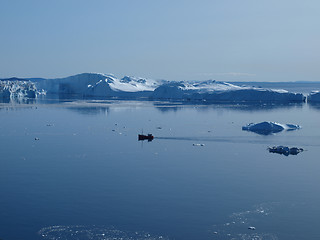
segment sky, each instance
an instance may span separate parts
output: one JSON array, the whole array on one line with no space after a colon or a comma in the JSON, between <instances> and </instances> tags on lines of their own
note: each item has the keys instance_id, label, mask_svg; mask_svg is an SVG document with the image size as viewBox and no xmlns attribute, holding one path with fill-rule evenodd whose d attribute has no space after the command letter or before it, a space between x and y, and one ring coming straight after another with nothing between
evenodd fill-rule
<instances>
[{"instance_id":1,"label":"sky","mask_svg":"<svg viewBox=\"0 0 320 240\"><path fill-rule=\"evenodd\" d=\"M226 81L320 81L320 1L315 0L187 0L35 0L0 0L0 78L13 77L40 77L49 78L64 77L85 72L111 73L121 78L126 75L169 80L205 80L212 79Z\"/></svg>"}]
</instances>

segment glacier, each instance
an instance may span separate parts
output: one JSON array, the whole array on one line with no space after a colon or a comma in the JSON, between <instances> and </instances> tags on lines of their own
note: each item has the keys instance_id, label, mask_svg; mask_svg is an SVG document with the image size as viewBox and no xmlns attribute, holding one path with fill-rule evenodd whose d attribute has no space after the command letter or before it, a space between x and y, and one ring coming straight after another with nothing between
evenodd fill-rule
<instances>
[{"instance_id":1,"label":"glacier","mask_svg":"<svg viewBox=\"0 0 320 240\"><path fill-rule=\"evenodd\" d=\"M301 93L295 93L280 89L274 89L234 84L212 80L204 81L175 81L157 80L146 78L129 76L125 76L120 79L112 74L94 73L82 73L77 75L61 78L48 79L42 78L26 78L21 81L13 81L15 84L2 80L3 85L0 96L7 97L7 95L14 96L19 95L27 97L33 97L42 93L57 95L67 98L73 96L83 98L106 98L129 99L163 100L178 101L188 101L214 103L230 103L252 102L256 103L263 102L277 102L286 103L297 102L301 103L305 100L305 96ZM10 84L19 85L20 90L13 90L15 87L9 87ZM28 82L28 86L22 87ZM10 88L9 92L5 91Z\"/></svg>"}]
</instances>

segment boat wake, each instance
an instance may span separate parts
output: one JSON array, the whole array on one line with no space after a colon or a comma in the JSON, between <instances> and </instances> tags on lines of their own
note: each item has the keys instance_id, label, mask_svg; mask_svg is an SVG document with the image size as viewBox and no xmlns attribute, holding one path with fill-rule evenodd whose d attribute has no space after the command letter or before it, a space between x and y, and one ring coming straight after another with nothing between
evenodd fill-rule
<instances>
[{"instance_id":1,"label":"boat wake","mask_svg":"<svg viewBox=\"0 0 320 240\"><path fill-rule=\"evenodd\" d=\"M260 144L274 144L275 139L273 138L263 138L248 136L249 137L243 136L228 136L226 137L221 136L217 137L154 137L154 139L159 140L187 141L204 142L230 143L235 143L240 144L238 143ZM277 137L277 142L285 145L298 146L302 146L319 147L320 145L320 144L316 144L316 141L313 141L312 138L302 138L298 140L292 141L288 140L288 138Z\"/></svg>"}]
</instances>

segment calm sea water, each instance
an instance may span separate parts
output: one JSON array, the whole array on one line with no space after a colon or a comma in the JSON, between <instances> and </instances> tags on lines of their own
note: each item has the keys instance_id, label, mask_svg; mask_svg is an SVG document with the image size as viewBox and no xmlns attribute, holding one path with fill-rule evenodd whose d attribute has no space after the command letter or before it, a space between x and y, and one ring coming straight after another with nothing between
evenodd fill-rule
<instances>
[{"instance_id":1,"label":"calm sea water","mask_svg":"<svg viewBox=\"0 0 320 240\"><path fill-rule=\"evenodd\" d=\"M73 101L24 104L5 103L0 105L0 148L1 152L0 169L0 239L5 240L41 239L46 240L99 239L173 239L177 240L210 239L319 239L320 195L320 159L320 106L307 104L278 106L272 105L251 106L237 105L189 105L166 103L129 101ZM241 130L242 125L262 121L274 121L301 125L303 129L271 135L261 135ZM286 156L268 152L266 147L275 145L296 146L306 150L295 156ZM155 138L152 142L138 142L137 135L142 132L154 134ZM250 225L257 229L249 230Z\"/></svg>"}]
</instances>

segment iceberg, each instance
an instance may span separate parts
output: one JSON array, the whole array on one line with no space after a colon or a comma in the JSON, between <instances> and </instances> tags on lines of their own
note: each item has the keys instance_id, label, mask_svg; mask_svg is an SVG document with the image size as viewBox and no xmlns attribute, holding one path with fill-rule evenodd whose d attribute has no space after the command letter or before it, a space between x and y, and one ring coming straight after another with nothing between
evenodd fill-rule
<instances>
[{"instance_id":1,"label":"iceberg","mask_svg":"<svg viewBox=\"0 0 320 240\"><path fill-rule=\"evenodd\" d=\"M0 99L4 101L9 101L14 99L16 100L20 100L26 98L35 98L37 94L37 90L34 83L16 78L12 78L10 79L0 80Z\"/></svg>"},{"instance_id":2,"label":"iceberg","mask_svg":"<svg viewBox=\"0 0 320 240\"><path fill-rule=\"evenodd\" d=\"M84 98L106 98L141 99L160 100L187 101L217 103L280 103L303 102L306 98L300 93L294 93L279 89L270 89L243 85L239 86L234 84L212 80L204 81L173 81L157 80L139 77L127 76L120 79L112 74L92 73L84 73L62 78L47 79L39 78L29 78L23 80L34 83L39 92L58 95L68 98L72 96ZM4 91L2 95L9 94Z\"/></svg>"},{"instance_id":3,"label":"iceberg","mask_svg":"<svg viewBox=\"0 0 320 240\"><path fill-rule=\"evenodd\" d=\"M151 95L152 91L161 84L161 81L154 80L143 78L134 77L126 76L120 79L111 74L89 73L84 73L64 78L50 79L46 79L38 81L36 83L37 88L45 90L49 94L72 95L79 95L83 97L127 97L131 98L148 97Z\"/></svg>"},{"instance_id":4,"label":"iceberg","mask_svg":"<svg viewBox=\"0 0 320 240\"><path fill-rule=\"evenodd\" d=\"M239 86L224 82L219 82L212 80L208 81L200 82L187 82L183 81L179 82L169 82L156 88L152 95L153 99L182 100L187 100L206 101L222 103L227 102L286 102L303 102L305 98L302 93L292 93L285 90L273 89L268 89L246 86Z\"/></svg>"},{"instance_id":5,"label":"iceberg","mask_svg":"<svg viewBox=\"0 0 320 240\"><path fill-rule=\"evenodd\" d=\"M311 93L307 96L307 101L310 102L314 103L312 102L319 103L320 101L320 91L315 91Z\"/></svg>"},{"instance_id":6,"label":"iceberg","mask_svg":"<svg viewBox=\"0 0 320 240\"><path fill-rule=\"evenodd\" d=\"M257 123L250 123L245 126L242 127L242 130L249 131L259 134L264 135L269 135L271 134L280 132L284 130L290 131L299 129L302 128L298 125L290 124L280 124L280 123L264 121L265 122Z\"/></svg>"}]
</instances>

